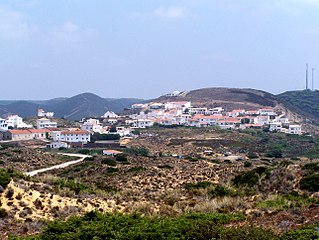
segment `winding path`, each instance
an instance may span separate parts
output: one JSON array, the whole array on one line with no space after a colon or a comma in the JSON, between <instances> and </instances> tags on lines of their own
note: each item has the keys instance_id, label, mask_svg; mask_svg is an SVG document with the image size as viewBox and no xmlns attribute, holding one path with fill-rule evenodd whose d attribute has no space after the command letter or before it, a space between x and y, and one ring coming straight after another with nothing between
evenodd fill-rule
<instances>
[{"instance_id":1,"label":"winding path","mask_svg":"<svg viewBox=\"0 0 319 240\"><path fill-rule=\"evenodd\" d=\"M24 173L28 176L33 176L39 173L49 171L55 169L64 168L74 164L78 163L82 161L87 157L92 157L89 155L79 154L75 154L61 153L61 155L76 157L77 157L81 158L76 160L66 162L61 164L55 165L47 168L43 168L41 169L35 170L28 172Z\"/></svg>"}]
</instances>

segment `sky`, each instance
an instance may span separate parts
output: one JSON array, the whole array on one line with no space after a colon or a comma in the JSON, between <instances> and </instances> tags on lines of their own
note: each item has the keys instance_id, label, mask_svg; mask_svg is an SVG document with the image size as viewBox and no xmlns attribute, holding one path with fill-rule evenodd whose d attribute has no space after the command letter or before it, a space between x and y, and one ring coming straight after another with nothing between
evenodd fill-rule
<instances>
[{"instance_id":1,"label":"sky","mask_svg":"<svg viewBox=\"0 0 319 240\"><path fill-rule=\"evenodd\" d=\"M319 0L124 0L65 0L61 1L43 0L0 0L0 99L49 99L57 97L68 97L85 92L91 92L107 98L134 97L148 99L177 90L181 91L209 87L232 87L261 89L275 94L290 90L304 89L305 83L305 64L309 63L309 71L311 76L311 68L315 68L315 89L319 84L319 27ZM318 72L316 79L316 68Z\"/></svg>"}]
</instances>

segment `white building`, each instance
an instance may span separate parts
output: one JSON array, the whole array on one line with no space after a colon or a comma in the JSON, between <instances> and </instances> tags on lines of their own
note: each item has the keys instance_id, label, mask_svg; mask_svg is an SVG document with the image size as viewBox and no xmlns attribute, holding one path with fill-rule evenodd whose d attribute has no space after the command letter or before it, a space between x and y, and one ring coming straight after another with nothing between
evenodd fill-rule
<instances>
[{"instance_id":1,"label":"white building","mask_svg":"<svg viewBox=\"0 0 319 240\"><path fill-rule=\"evenodd\" d=\"M185 111L186 109L191 107L191 102L185 101L181 101L177 102L168 102L164 104L164 108L169 110L172 109L180 110Z\"/></svg>"},{"instance_id":2,"label":"white building","mask_svg":"<svg viewBox=\"0 0 319 240\"><path fill-rule=\"evenodd\" d=\"M37 129L50 128L57 128L57 122L54 122L49 119L45 118L41 118L36 121L37 123Z\"/></svg>"},{"instance_id":3,"label":"white building","mask_svg":"<svg viewBox=\"0 0 319 240\"><path fill-rule=\"evenodd\" d=\"M8 127L17 128L31 128L34 126L30 125L29 125L23 122L23 118L22 118L17 115L9 115L6 120Z\"/></svg>"},{"instance_id":4,"label":"white building","mask_svg":"<svg viewBox=\"0 0 319 240\"><path fill-rule=\"evenodd\" d=\"M6 119L4 119L0 118L0 130L4 131L8 130L8 125Z\"/></svg>"},{"instance_id":5,"label":"white building","mask_svg":"<svg viewBox=\"0 0 319 240\"><path fill-rule=\"evenodd\" d=\"M98 121L100 120L89 118L91 119L89 119L81 125L81 130L83 130L91 132L96 132L101 133L102 129L102 124Z\"/></svg>"},{"instance_id":6,"label":"white building","mask_svg":"<svg viewBox=\"0 0 319 240\"><path fill-rule=\"evenodd\" d=\"M45 117L52 118L54 116L54 112L46 112L42 109L38 109L38 111L37 116L40 117Z\"/></svg>"},{"instance_id":7,"label":"white building","mask_svg":"<svg viewBox=\"0 0 319 240\"><path fill-rule=\"evenodd\" d=\"M280 132L282 129L282 123L280 122L273 122L269 124L269 131L275 131Z\"/></svg>"},{"instance_id":8,"label":"white building","mask_svg":"<svg viewBox=\"0 0 319 240\"><path fill-rule=\"evenodd\" d=\"M189 108L189 112L187 113L192 114L207 114L208 111L207 108Z\"/></svg>"},{"instance_id":9,"label":"white building","mask_svg":"<svg viewBox=\"0 0 319 240\"><path fill-rule=\"evenodd\" d=\"M70 148L70 145L68 143L64 142L51 142L51 143L47 145L47 148L57 149L62 148Z\"/></svg>"},{"instance_id":10,"label":"white building","mask_svg":"<svg viewBox=\"0 0 319 240\"><path fill-rule=\"evenodd\" d=\"M140 128L144 128L153 126L154 125L154 121L153 121L149 119L135 119L137 120L132 120L131 123L132 127Z\"/></svg>"},{"instance_id":11,"label":"white building","mask_svg":"<svg viewBox=\"0 0 319 240\"><path fill-rule=\"evenodd\" d=\"M67 131L60 131L62 132L57 131L53 132L52 135L54 141L60 141L67 142L78 143L76 142L86 143L90 141L90 132L83 130L69 130Z\"/></svg>"},{"instance_id":12,"label":"white building","mask_svg":"<svg viewBox=\"0 0 319 240\"><path fill-rule=\"evenodd\" d=\"M119 116L113 112L112 111L108 111L103 115L100 117L105 118L118 118Z\"/></svg>"},{"instance_id":13,"label":"white building","mask_svg":"<svg viewBox=\"0 0 319 240\"><path fill-rule=\"evenodd\" d=\"M260 115L272 116L276 116L277 115L272 108L266 108L262 109L259 109L258 111Z\"/></svg>"},{"instance_id":14,"label":"white building","mask_svg":"<svg viewBox=\"0 0 319 240\"><path fill-rule=\"evenodd\" d=\"M300 135L302 134L302 130L300 125L289 125L288 133L292 134L296 134Z\"/></svg>"}]
</instances>

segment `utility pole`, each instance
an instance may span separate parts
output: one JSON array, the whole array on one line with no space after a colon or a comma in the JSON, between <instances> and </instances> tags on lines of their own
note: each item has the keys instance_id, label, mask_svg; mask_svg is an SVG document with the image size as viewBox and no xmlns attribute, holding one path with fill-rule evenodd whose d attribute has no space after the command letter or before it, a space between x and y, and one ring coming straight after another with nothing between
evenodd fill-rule
<instances>
[{"instance_id":1,"label":"utility pole","mask_svg":"<svg viewBox=\"0 0 319 240\"><path fill-rule=\"evenodd\" d=\"M308 88L308 64L306 64L306 91Z\"/></svg>"}]
</instances>

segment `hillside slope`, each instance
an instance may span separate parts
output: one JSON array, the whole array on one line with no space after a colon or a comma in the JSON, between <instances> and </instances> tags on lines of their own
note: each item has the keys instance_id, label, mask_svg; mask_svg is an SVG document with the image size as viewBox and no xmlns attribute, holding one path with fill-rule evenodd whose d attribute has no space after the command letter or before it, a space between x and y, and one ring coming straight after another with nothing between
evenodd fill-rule
<instances>
[{"instance_id":1,"label":"hillside slope","mask_svg":"<svg viewBox=\"0 0 319 240\"><path fill-rule=\"evenodd\" d=\"M212 107L221 106L226 109L243 108L248 110L263 107L274 107L278 105L277 97L274 95L264 91L252 89L225 88L224 88L201 88L203 89L194 90L185 93L175 97L171 97L163 96L153 101L191 101L194 106L201 106Z\"/></svg>"},{"instance_id":2,"label":"hillside slope","mask_svg":"<svg viewBox=\"0 0 319 240\"><path fill-rule=\"evenodd\" d=\"M17 114L23 117L35 116L38 108L43 108L47 111L54 111L56 117L62 117L73 120L78 120L85 117L94 116L100 116L109 110L116 112L121 112L125 108L129 107L135 103L141 102L143 100L130 98L114 99L109 99L103 98L91 93L83 93L69 98L60 98L43 101L9 101L5 105L6 101L1 101L2 105L0 105L0 116L4 114Z\"/></svg>"},{"instance_id":3,"label":"hillside slope","mask_svg":"<svg viewBox=\"0 0 319 240\"><path fill-rule=\"evenodd\" d=\"M284 104L292 110L313 120L318 121L319 117L319 91L302 90L300 91L288 91L278 95L277 96Z\"/></svg>"}]
</instances>

